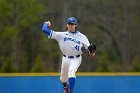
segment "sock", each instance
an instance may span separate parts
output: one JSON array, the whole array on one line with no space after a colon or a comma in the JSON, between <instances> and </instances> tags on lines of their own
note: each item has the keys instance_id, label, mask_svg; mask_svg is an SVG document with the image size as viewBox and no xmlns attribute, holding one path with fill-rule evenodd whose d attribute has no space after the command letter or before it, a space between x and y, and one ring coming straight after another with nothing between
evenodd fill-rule
<instances>
[{"instance_id":1,"label":"sock","mask_svg":"<svg viewBox=\"0 0 140 93\"><path fill-rule=\"evenodd\" d=\"M70 93L72 93L72 92L74 88L75 83L75 79L76 78L73 77L69 78L69 83Z\"/></svg>"},{"instance_id":2,"label":"sock","mask_svg":"<svg viewBox=\"0 0 140 93\"><path fill-rule=\"evenodd\" d=\"M63 83L63 87L67 87L67 82L65 83Z\"/></svg>"}]
</instances>

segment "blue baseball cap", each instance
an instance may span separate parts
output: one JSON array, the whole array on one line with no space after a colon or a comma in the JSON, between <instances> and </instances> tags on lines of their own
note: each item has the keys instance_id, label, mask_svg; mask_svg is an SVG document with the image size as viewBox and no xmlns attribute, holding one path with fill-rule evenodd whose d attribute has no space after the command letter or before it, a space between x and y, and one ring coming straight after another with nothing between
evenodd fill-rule
<instances>
[{"instance_id":1,"label":"blue baseball cap","mask_svg":"<svg viewBox=\"0 0 140 93\"><path fill-rule=\"evenodd\" d=\"M77 24L77 19L73 17L69 17L67 20L67 23L72 23Z\"/></svg>"}]
</instances>

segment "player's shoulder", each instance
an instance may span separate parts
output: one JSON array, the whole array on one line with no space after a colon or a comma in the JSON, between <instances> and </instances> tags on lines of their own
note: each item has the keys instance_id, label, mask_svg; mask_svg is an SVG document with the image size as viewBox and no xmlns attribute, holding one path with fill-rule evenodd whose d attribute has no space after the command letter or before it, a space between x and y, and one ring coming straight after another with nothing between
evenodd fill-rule
<instances>
[{"instance_id":1,"label":"player's shoulder","mask_svg":"<svg viewBox=\"0 0 140 93\"><path fill-rule=\"evenodd\" d=\"M68 32L56 31L52 31L55 33L62 34L66 34Z\"/></svg>"},{"instance_id":2,"label":"player's shoulder","mask_svg":"<svg viewBox=\"0 0 140 93\"><path fill-rule=\"evenodd\" d=\"M87 38L86 35L85 35L79 31L78 30L78 35L84 38Z\"/></svg>"}]
</instances>

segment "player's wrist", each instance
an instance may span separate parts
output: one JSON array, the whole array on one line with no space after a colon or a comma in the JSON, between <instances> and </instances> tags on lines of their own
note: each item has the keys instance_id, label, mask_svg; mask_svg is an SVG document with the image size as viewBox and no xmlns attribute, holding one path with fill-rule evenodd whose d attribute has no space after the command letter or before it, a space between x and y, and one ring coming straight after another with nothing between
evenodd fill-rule
<instances>
[{"instance_id":1,"label":"player's wrist","mask_svg":"<svg viewBox=\"0 0 140 93\"><path fill-rule=\"evenodd\" d=\"M88 56L93 57L95 56L95 52L92 52L88 51Z\"/></svg>"}]
</instances>

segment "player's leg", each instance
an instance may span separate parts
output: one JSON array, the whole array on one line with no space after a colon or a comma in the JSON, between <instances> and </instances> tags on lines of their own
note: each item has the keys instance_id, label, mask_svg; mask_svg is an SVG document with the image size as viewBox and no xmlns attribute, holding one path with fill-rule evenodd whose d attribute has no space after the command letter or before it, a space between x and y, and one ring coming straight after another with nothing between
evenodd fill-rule
<instances>
[{"instance_id":1,"label":"player's leg","mask_svg":"<svg viewBox=\"0 0 140 93\"><path fill-rule=\"evenodd\" d=\"M61 74L60 79L63 85L64 89L64 93L69 93L68 90L69 92L68 80L68 76L69 64L66 58L63 58L62 61L61 70Z\"/></svg>"},{"instance_id":2,"label":"player's leg","mask_svg":"<svg viewBox=\"0 0 140 93\"><path fill-rule=\"evenodd\" d=\"M68 71L67 73L68 70L66 68L65 70L61 70L61 74L60 79L63 85L64 91L64 93L69 93L69 89L68 78L68 73L67 75Z\"/></svg>"},{"instance_id":3,"label":"player's leg","mask_svg":"<svg viewBox=\"0 0 140 93\"><path fill-rule=\"evenodd\" d=\"M73 59L71 60L69 70L69 81L70 93L72 93L75 85L75 81L76 75L75 74L77 70L81 63L82 59L80 56L79 58Z\"/></svg>"},{"instance_id":4,"label":"player's leg","mask_svg":"<svg viewBox=\"0 0 140 93\"><path fill-rule=\"evenodd\" d=\"M70 90L69 88L70 92L71 93L72 93L73 90L75 85L75 77L70 77L69 80L69 86Z\"/></svg>"},{"instance_id":5,"label":"player's leg","mask_svg":"<svg viewBox=\"0 0 140 93\"><path fill-rule=\"evenodd\" d=\"M63 82L64 93L70 93L68 82L64 83Z\"/></svg>"}]
</instances>

